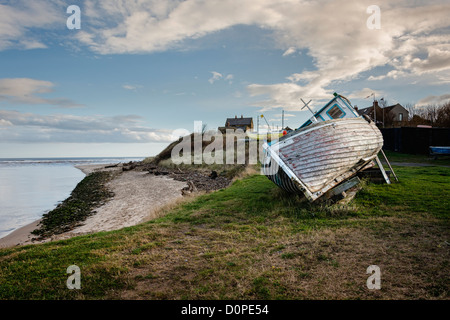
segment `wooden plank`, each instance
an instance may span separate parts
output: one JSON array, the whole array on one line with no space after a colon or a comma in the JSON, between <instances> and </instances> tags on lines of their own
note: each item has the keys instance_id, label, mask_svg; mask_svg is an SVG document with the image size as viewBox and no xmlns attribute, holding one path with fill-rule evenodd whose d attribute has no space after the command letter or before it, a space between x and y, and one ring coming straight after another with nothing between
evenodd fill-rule
<instances>
[{"instance_id":1,"label":"wooden plank","mask_svg":"<svg viewBox=\"0 0 450 320\"><path fill-rule=\"evenodd\" d=\"M387 184L391 184L391 182L385 171L383 166L380 160L379 159L377 155L375 158L375 159L378 166Z\"/></svg>"},{"instance_id":2,"label":"wooden plank","mask_svg":"<svg viewBox=\"0 0 450 320\"><path fill-rule=\"evenodd\" d=\"M355 176L347 181L335 187L328 192L330 196L332 196L340 194L353 187L360 183L360 181L359 177Z\"/></svg>"},{"instance_id":3,"label":"wooden plank","mask_svg":"<svg viewBox=\"0 0 450 320\"><path fill-rule=\"evenodd\" d=\"M380 150L390 169L396 180L397 181L399 181L390 163L385 154L383 150L382 149Z\"/></svg>"}]
</instances>

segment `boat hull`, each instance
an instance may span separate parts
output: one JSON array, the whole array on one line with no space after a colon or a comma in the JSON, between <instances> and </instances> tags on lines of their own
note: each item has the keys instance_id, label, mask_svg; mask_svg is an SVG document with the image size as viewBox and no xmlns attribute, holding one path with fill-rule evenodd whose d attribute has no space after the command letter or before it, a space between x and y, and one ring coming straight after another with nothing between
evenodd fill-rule
<instances>
[{"instance_id":1,"label":"boat hull","mask_svg":"<svg viewBox=\"0 0 450 320\"><path fill-rule=\"evenodd\" d=\"M363 118L362 117L337 119L317 123L296 131L285 136L273 143L264 145L265 157L263 165L263 172L269 179L282 188L289 192L298 193L303 193L310 201L314 201L342 182L354 176L360 170L369 164L377 155L383 144L382 134L374 123Z\"/></svg>"},{"instance_id":2,"label":"boat hull","mask_svg":"<svg viewBox=\"0 0 450 320\"><path fill-rule=\"evenodd\" d=\"M431 146L429 147L430 151L430 154L433 155L450 155L450 147L446 146Z\"/></svg>"}]
</instances>

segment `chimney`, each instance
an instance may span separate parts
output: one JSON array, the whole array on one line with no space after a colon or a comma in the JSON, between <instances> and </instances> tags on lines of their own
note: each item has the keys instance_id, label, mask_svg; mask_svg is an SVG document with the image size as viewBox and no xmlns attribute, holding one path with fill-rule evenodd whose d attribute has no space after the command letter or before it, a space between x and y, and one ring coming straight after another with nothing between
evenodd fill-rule
<instances>
[{"instance_id":1,"label":"chimney","mask_svg":"<svg viewBox=\"0 0 450 320\"><path fill-rule=\"evenodd\" d=\"M242 120L243 116L241 113L241 118Z\"/></svg>"},{"instance_id":2,"label":"chimney","mask_svg":"<svg viewBox=\"0 0 450 320\"><path fill-rule=\"evenodd\" d=\"M379 101L375 100L374 99L373 106L377 108L378 106L378 102Z\"/></svg>"},{"instance_id":3,"label":"chimney","mask_svg":"<svg viewBox=\"0 0 450 320\"><path fill-rule=\"evenodd\" d=\"M235 119L237 119L237 115L235 115Z\"/></svg>"}]
</instances>

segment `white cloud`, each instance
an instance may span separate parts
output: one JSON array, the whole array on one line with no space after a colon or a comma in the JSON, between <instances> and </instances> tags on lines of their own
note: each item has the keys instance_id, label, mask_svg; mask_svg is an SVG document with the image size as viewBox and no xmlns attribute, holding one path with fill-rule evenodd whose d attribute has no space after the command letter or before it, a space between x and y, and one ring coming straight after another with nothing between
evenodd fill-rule
<instances>
[{"instance_id":1,"label":"white cloud","mask_svg":"<svg viewBox=\"0 0 450 320\"><path fill-rule=\"evenodd\" d=\"M296 117L296 115L287 113L284 113L284 117L287 118L292 117ZM277 114L275 114L274 117L280 119L283 117L283 114L281 113Z\"/></svg>"},{"instance_id":2,"label":"white cloud","mask_svg":"<svg viewBox=\"0 0 450 320\"><path fill-rule=\"evenodd\" d=\"M9 121L4 119L0 119L0 127L12 126L13 124Z\"/></svg>"},{"instance_id":3,"label":"white cloud","mask_svg":"<svg viewBox=\"0 0 450 320\"><path fill-rule=\"evenodd\" d=\"M140 85L134 85L126 84L121 87L127 90L134 91L135 91L140 88L142 88L142 86Z\"/></svg>"},{"instance_id":4,"label":"white cloud","mask_svg":"<svg viewBox=\"0 0 450 320\"><path fill-rule=\"evenodd\" d=\"M46 98L41 96L41 95L53 92L54 83L48 81L26 78L5 78L0 80L0 101L6 101L15 104L26 104L30 105L43 104L48 104L64 108L83 107L83 105L76 103L69 99L65 98Z\"/></svg>"},{"instance_id":5,"label":"white cloud","mask_svg":"<svg viewBox=\"0 0 450 320\"><path fill-rule=\"evenodd\" d=\"M234 79L234 75L230 74L228 74L225 78L226 82L227 80L229 84L232 84L233 81L232 80Z\"/></svg>"},{"instance_id":6,"label":"white cloud","mask_svg":"<svg viewBox=\"0 0 450 320\"><path fill-rule=\"evenodd\" d=\"M430 41L418 41L418 38L414 41L418 47L418 48L409 50L409 53L403 56L392 59L389 64L396 69L387 72L387 74L378 76L370 76L367 80L381 80L388 78L397 79L403 77L414 77L429 73L433 73L437 77L446 71L450 70L450 36L448 40L448 48L444 45L441 44L441 48L433 47L429 47L437 44ZM424 57L417 57L413 55L414 51L418 54L427 55ZM420 48L427 48L425 49L418 49Z\"/></svg>"},{"instance_id":7,"label":"white cloud","mask_svg":"<svg viewBox=\"0 0 450 320\"><path fill-rule=\"evenodd\" d=\"M327 100L333 91L332 86L337 81L345 82L357 79L361 74L377 67L390 66L388 74L367 77L371 80L381 80L386 78L401 79L429 73L442 78L442 72L450 70L450 4L447 0L421 1L396 1L380 0L376 3L381 9L381 29L369 30L365 24L369 16L366 11L371 1L350 2L345 0L325 1L288 0L276 2L269 0L207 0L128 1L118 0L103 1L85 0L83 7L83 28L75 34L78 40L99 54L148 53L180 48L188 41L238 25L256 26L269 31L273 38L274 46L286 49L282 55L288 56L299 50L306 52L313 62L315 69L307 71L293 70L292 75L286 75L288 83L252 84L248 88L252 95L264 95L269 98L261 102L266 108L277 107L286 103L291 107L297 104L298 96ZM20 10L4 4L0 16L0 49L10 46L14 41L24 47L37 47L46 45L38 39L33 43L26 36L28 30L34 26L46 28L57 20L55 16L56 1L34 1L27 9ZM223 79L224 75L213 73L210 83Z\"/></svg>"},{"instance_id":8,"label":"white cloud","mask_svg":"<svg viewBox=\"0 0 450 320\"><path fill-rule=\"evenodd\" d=\"M294 54L296 52L296 48L294 47L289 47L283 54L282 56L285 57L283 56L288 56Z\"/></svg>"},{"instance_id":9,"label":"white cloud","mask_svg":"<svg viewBox=\"0 0 450 320\"><path fill-rule=\"evenodd\" d=\"M435 105L440 105L444 103L450 102L450 94L444 94L439 96L431 95L426 97L420 100L416 103L416 106Z\"/></svg>"},{"instance_id":10,"label":"white cloud","mask_svg":"<svg viewBox=\"0 0 450 320\"><path fill-rule=\"evenodd\" d=\"M4 110L0 110L0 125L9 126L8 130L0 130L0 141L5 142L53 142L102 143L109 142L113 143L128 142L171 142L171 131L162 129L153 129L141 125L143 119L137 115L101 116L79 116L62 114L48 115L42 115L31 113L23 113L16 111Z\"/></svg>"},{"instance_id":11,"label":"white cloud","mask_svg":"<svg viewBox=\"0 0 450 320\"><path fill-rule=\"evenodd\" d=\"M333 93L331 91L327 91L318 84L309 86L302 86L295 83L281 83L277 84L266 85L254 84L246 86L251 96L261 96L259 95L267 96L268 100L261 100L254 103L252 105L259 107L264 111L276 108L281 108L288 111L300 111L303 106L300 98L313 100L309 106L314 106L321 105L324 100L329 100L329 96Z\"/></svg>"},{"instance_id":12,"label":"white cloud","mask_svg":"<svg viewBox=\"0 0 450 320\"><path fill-rule=\"evenodd\" d=\"M294 73L286 78L292 83L281 83L269 85L251 84L248 89L252 95L264 94L270 98L264 101L258 101L255 105L267 108L278 108L284 105L295 109L296 101L301 96L310 98L327 100L332 92L332 85L338 81L350 81L358 78L360 74L380 66L390 65L394 69L385 75L368 77L372 80L381 80L387 77L394 79L428 73L438 74L450 68L450 37L448 31L450 27L450 3L442 1L416 3L410 8L407 2L393 4L387 1L380 1L382 26L380 30L370 30L364 26L368 15L363 14L369 4L363 2L329 1L318 1L296 6L285 6L284 14L286 23L280 22L277 33L281 43L291 47L308 49L308 54L312 57L317 70ZM336 20L329 17L346 16L345 23L336 25ZM303 18L295 20L295 16Z\"/></svg>"},{"instance_id":13,"label":"white cloud","mask_svg":"<svg viewBox=\"0 0 450 320\"><path fill-rule=\"evenodd\" d=\"M220 73L215 71L212 71L212 76L208 81L212 84L216 81L222 78L224 76Z\"/></svg>"},{"instance_id":14,"label":"white cloud","mask_svg":"<svg viewBox=\"0 0 450 320\"><path fill-rule=\"evenodd\" d=\"M378 99L384 96L384 93L381 91L368 88L363 88L363 89L352 93L348 95L348 98L351 99L373 99L373 96Z\"/></svg>"},{"instance_id":15,"label":"white cloud","mask_svg":"<svg viewBox=\"0 0 450 320\"><path fill-rule=\"evenodd\" d=\"M214 71L211 72L212 76L212 77L208 79L208 82L212 84L215 82L224 79L222 80L228 81L229 85L233 83L234 76L233 74L229 74L225 76L221 73Z\"/></svg>"},{"instance_id":16,"label":"white cloud","mask_svg":"<svg viewBox=\"0 0 450 320\"><path fill-rule=\"evenodd\" d=\"M35 34L31 34L31 29L52 29L59 23L64 26L66 17L65 10L60 9L63 7L61 1L57 0L42 0L22 1L14 1L13 4L0 4L0 50L12 48L27 49L46 48L46 45L41 41L37 39Z\"/></svg>"},{"instance_id":17,"label":"white cloud","mask_svg":"<svg viewBox=\"0 0 450 320\"><path fill-rule=\"evenodd\" d=\"M85 14L87 21L95 22L95 28L83 30L78 39L96 51L103 54L120 53L131 53L163 51L181 46L184 40L193 39L240 24L270 25L274 26L282 18L278 12L270 7L277 7L272 1L266 0L253 1L249 0L244 0L237 2L233 0L212 0L204 1L194 0L180 1L176 0L168 1L150 1L126 2L118 0L104 1L91 1L87 0L86 5L89 9Z\"/></svg>"}]
</instances>

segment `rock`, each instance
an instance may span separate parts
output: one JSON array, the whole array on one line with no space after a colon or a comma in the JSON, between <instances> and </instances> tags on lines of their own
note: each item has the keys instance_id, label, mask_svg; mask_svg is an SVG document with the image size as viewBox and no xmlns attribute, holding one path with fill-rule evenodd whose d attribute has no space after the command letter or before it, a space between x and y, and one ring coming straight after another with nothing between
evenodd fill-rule
<instances>
[{"instance_id":1,"label":"rock","mask_svg":"<svg viewBox=\"0 0 450 320\"><path fill-rule=\"evenodd\" d=\"M210 175L208 176L212 179L216 179L218 176L217 172L216 171L212 171Z\"/></svg>"}]
</instances>

